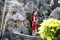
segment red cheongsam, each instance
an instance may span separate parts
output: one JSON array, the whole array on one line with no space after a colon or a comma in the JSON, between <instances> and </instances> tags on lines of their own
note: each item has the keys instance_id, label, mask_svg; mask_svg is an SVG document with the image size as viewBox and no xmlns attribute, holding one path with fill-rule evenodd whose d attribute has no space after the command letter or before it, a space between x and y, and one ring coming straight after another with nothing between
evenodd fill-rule
<instances>
[{"instance_id":1,"label":"red cheongsam","mask_svg":"<svg viewBox=\"0 0 60 40\"><path fill-rule=\"evenodd\" d=\"M36 24L36 16L32 15L32 30L36 30L37 26L36 28L37 25Z\"/></svg>"}]
</instances>

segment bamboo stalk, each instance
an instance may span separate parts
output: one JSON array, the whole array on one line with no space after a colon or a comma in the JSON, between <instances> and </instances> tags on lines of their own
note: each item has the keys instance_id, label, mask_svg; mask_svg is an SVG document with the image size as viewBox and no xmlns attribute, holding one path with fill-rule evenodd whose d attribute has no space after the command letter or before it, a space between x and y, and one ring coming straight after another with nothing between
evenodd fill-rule
<instances>
[{"instance_id":1,"label":"bamboo stalk","mask_svg":"<svg viewBox=\"0 0 60 40\"><path fill-rule=\"evenodd\" d=\"M4 19L6 8L6 0L5 1L4 10L3 11L2 18L1 29L1 37L3 32L3 31Z\"/></svg>"}]
</instances>

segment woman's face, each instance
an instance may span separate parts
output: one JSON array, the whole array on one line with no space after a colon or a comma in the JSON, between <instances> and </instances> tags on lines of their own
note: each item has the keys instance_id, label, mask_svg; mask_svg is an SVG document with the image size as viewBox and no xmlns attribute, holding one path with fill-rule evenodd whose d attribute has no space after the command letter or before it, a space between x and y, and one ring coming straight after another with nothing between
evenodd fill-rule
<instances>
[{"instance_id":1,"label":"woman's face","mask_svg":"<svg viewBox=\"0 0 60 40\"><path fill-rule=\"evenodd\" d=\"M34 12L34 15L37 15L37 12Z\"/></svg>"}]
</instances>

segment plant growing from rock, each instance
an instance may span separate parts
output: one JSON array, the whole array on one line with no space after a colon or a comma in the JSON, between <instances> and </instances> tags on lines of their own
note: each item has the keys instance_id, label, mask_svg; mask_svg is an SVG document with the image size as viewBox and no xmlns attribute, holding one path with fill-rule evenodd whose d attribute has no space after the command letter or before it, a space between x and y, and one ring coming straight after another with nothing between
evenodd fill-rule
<instances>
[{"instance_id":1,"label":"plant growing from rock","mask_svg":"<svg viewBox=\"0 0 60 40\"><path fill-rule=\"evenodd\" d=\"M48 40L54 40L52 39L59 36L60 39L60 33L59 30L60 32L60 20L55 19L51 18L50 19L44 20L43 21L40 25L41 26L37 29L40 31L37 32L41 35L39 36L43 39L46 38ZM59 32L58 34L57 32L58 32Z\"/></svg>"}]
</instances>

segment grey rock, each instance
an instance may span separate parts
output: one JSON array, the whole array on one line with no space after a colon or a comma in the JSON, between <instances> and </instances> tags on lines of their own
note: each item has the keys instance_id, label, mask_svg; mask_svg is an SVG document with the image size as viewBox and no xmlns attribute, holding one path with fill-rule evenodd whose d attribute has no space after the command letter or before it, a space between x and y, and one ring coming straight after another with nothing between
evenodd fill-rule
<instances>
[{"instance_id":1,"label":"grey rock","mask_svg":"<svg viewBox=\"0 0 60 40\"><path fill-rule=\"evenodd\" d=\"M50 18L60 19L60 7L58 7L54 9L51 13L49 17Z\"/></svg>"}]
</instances>

